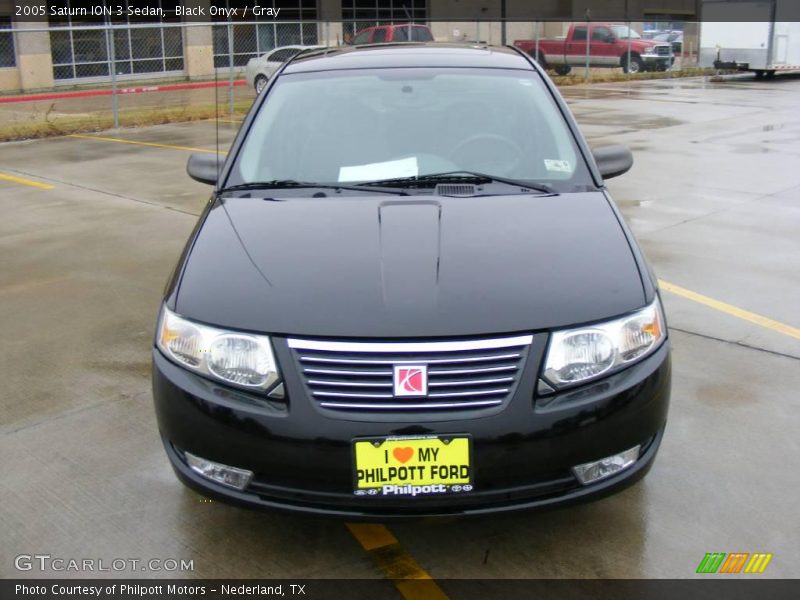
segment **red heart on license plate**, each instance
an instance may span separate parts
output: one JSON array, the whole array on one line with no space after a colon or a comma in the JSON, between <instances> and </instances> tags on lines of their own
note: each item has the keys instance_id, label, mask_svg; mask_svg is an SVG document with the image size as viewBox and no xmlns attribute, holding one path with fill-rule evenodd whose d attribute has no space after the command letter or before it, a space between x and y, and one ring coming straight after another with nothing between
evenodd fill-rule
<instances>
[{"instance_id":1,"label":"red heart on license plate","mask_svg":"<svg viewBox=\"0 0 800 600\"><path fill-rule=\"evenodd\" d=\"M413 454L413 448L409 447L403 447L401 448L395 448L393 451L393 455L395 459L402 463L405 463L412 458Z\"/></svg>"}]
</instances>

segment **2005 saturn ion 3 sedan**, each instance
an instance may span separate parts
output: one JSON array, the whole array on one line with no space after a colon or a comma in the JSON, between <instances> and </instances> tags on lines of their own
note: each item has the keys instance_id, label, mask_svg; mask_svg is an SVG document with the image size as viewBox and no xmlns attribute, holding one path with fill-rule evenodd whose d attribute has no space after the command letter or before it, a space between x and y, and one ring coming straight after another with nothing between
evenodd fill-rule
<instances>
[{"instance_id":1,"label":"2005 saturn ion 3 sedan","mask_svg":"<svg viewBox=\"0 0 800 600\"><path fill-rule=\"evenodd\" d=\"M216 187L168 283L158 320L153 353L153 387L158 421L166 452L180 480L207 496L248 506L361 519L445 515L473 515L578 502L612 493L640 479L652 465L665 428L670 391L669 343L656 281L603 182L631 168L631 153L619 145L590 150L555 87L532 59L511 48L404 44L305 52L283 65L255 101L225 161L197 154L189 159L188 174Z\"/></svg>"}]
</instances>

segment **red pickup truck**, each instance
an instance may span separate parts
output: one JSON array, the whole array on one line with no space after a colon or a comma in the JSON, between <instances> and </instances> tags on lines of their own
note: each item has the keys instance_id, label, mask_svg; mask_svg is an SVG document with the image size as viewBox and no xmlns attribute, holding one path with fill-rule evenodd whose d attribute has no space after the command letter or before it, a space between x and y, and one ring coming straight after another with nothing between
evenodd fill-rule
<instances>
[{"instance_id":1,"label":"red pickup truck","mask_svg":"<svg viewBox=\"0 0 800 600\"><path fill-rule=\"evenodd\" d=\"M425 42L434 40L431 30L426 25L410 24L403 24L401 25L381 25L366 28L357 32L352 42L353 45L357 45L408 41Z\"/></svg>"},{"instance_id":2,"label":"red pickup truck","mask_svg":"<svg viewBox=\"0 0 800 600\"><path fill-rule=\"evenodd\" d=\"M588 25L589 39L589 57L590 67L622 67L626 73L635 73L647 70L666 70L674 61L671 45L644 39L626 25L607 23L592 23ZM516 40L514 45L529 54L544 68L551 68L561 75L567 75L573 66L582 66L586 64L587 44L587 24L576 23L570 26L566 38L540 39L537 45L535 40Z\"/></svg>"}]
</instances>

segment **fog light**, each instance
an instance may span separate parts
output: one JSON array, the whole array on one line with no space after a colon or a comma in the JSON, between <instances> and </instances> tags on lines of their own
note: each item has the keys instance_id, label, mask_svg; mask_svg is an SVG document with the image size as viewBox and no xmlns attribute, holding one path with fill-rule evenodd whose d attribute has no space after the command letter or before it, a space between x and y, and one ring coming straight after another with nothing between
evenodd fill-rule
<instances>
[{"instance_id":1,"label":"fog light","mask_svg":"<svg viewBox=\"0 0 800 600\"><path fill-rule=\"evenodd\" d=\"M635 463L639 456L640 448L640 444L635 447L618 454L607 457L600 460L582 464L573 467L573 472L581 484L585 485L608 477L628 468Z\"/></svg>"},{"instance_id":2,"label":"fog light","mask_svg":"<svg viewBox=\"0 0 800 600\"><path fill-rule=\"evenodd\" d=\"M204 477L212 480L218 483L239 489L244 489L250 481L253 475L252 471L237 468L210 461L185 452L185 457L187 462L191 469Z\"/></svg>"}]
</instances>

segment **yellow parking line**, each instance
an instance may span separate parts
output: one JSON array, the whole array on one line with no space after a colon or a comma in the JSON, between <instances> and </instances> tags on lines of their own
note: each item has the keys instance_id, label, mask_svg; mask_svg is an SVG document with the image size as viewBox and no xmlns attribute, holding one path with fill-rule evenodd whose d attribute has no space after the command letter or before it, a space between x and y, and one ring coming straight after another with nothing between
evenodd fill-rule
<instances>
[{"instance_id":1,"label":"yellow parking line","mask_svg":"<svg viewBox=\"0 0 800 600\"><path fill-rule=\"evenodd\" d=\"M50 184L38 182L32 180L11 175L2 173L0 173L0 180L7 181L40 189L45 190L50 190L55 188L55 186Z\"/></svg>"},{"instance_id":2,"label":"yellow parking line","mask_svg":"<svg viewBox=\"0 0 800 600\"><path fill-rule=\"evenodd\" d=\"M447 595L416 560L401 547L398 541L390 531L384 526L379 524L347 523L348 529L365 550L370 554L387 579L392 580L399 593L407 600L449 600Z\"/></svg>"},{"instance_id":3,"label":"yellow parking line","mask_svg":"<svg viewBox=\"0 0 800 600\"><path fill-rule=\"evenodd\" d=\"M667 291L710 307L725 313L756 324L788 336L800 339L800 329L774 320L769 318L740 308L659 279L660 288Z\"/></svg>"},{"instance_id":4,"label":"yellow parking line","mask_svg":"<svg viewBox=\"0 0 800 600\"><path fill-rule=\"evenodd\" d=\"M70 134L69 137L99 141L111 142L152 147L187 151L194 152L209 153L216 154L216 150L184 146L137 141L118 138L99 136L75 134ZM220 150L219 154L228 154Z\"/></svg>"},{"instance_id":5,"label":"yellow parking line","mask_svg":"<svg viewBox=\"0 0 800 600\"><path fill-rule=\"evenodd\" d=\"M240 124L244 121L242 120L222 119L218 119L220 122L238 124Z\"/></svg>"}]
</instances>

